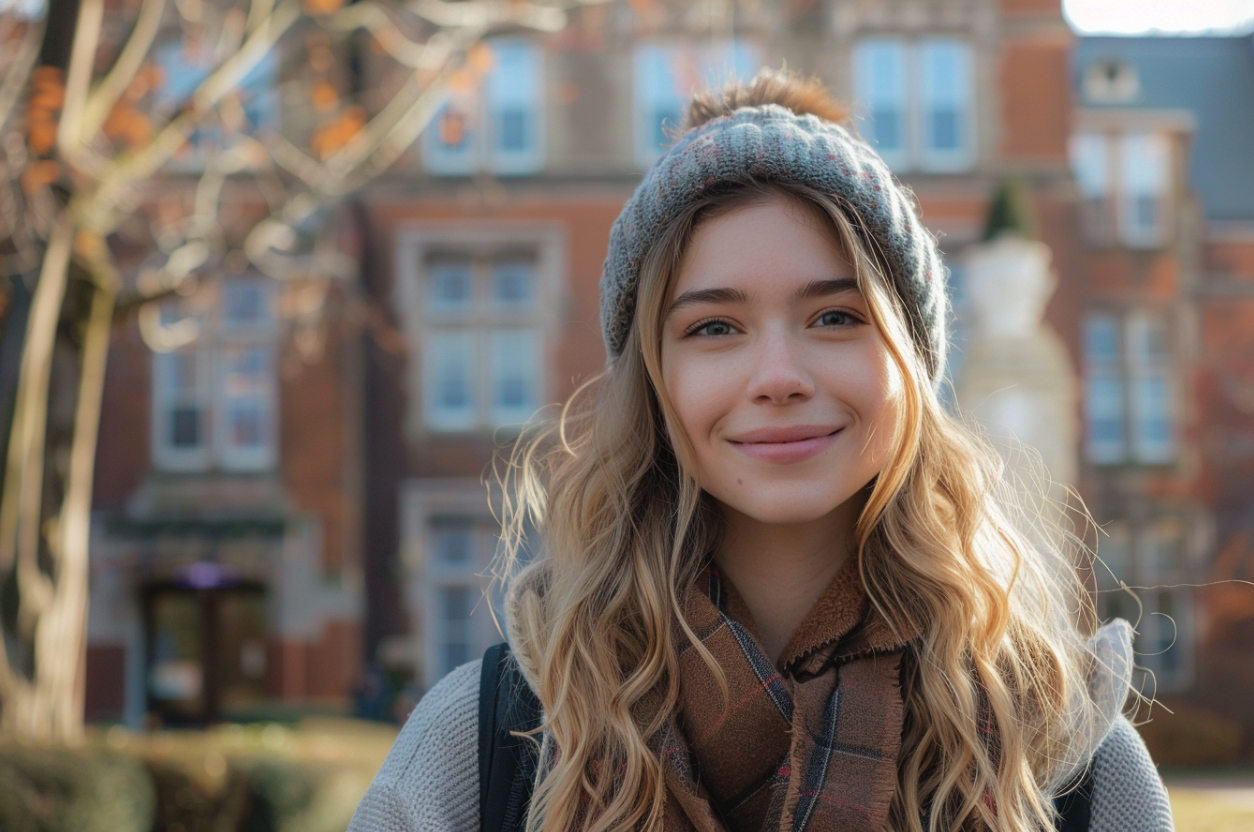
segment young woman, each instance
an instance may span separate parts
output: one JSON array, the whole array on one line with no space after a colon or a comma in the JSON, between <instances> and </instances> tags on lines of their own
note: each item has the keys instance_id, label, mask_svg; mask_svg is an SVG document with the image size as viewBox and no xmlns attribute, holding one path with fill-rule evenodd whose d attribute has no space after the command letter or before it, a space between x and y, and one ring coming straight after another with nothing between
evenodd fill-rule
<instances>
[{"instance_id":1,"label":"young woman","mask_svg":"<svg viewBox=\"0 0 1254 832\"><path fill-rule=\"evenodd\" d=\"M515 550L529 522L543 530L546 555L514 577L509 604L509 638L523 674L543 707L539 772L531 796L528 829L545 831L994 830L1029 832L1055 828L1054 799L1090 771L1089 830L1151 832L1172 828L1165 792L1141 741L1120 712L1128 687L1130 631L1122 621L1097 631L1084 589L1064 555L1028 541L998 498L996 454L947 414L937 399L946 348L945 270L908 194L873 151L844 128L845 116L816 82L766 71L746 85L696 98L681 136L649 172L613 227L602 283L602 321L609 357L605 372L578 392L553 426L521 441L510 470L507 528ZM420 702L354 819L353 832L479 829L478 663L454 671Z\"/></svg>"}]
</instances>

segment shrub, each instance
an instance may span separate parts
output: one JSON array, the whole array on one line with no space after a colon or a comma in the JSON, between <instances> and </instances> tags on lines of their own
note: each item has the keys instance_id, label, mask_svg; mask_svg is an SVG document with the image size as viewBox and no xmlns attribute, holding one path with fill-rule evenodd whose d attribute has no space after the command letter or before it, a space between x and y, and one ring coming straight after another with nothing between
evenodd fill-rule
<instances>
[{"instance_id":1,"label":"shrub","mask_svg":"<svg viewBox=\"0 0 1254 832\"><path fill-rule=\"evenodd\" d=\"M102 749L73 749L57 747L31 747L13 744L0 745L0 829L10 832L149 832L153 827L155 796L152 783L143 765L132 757Z\"/></svg>"}]
</instances>

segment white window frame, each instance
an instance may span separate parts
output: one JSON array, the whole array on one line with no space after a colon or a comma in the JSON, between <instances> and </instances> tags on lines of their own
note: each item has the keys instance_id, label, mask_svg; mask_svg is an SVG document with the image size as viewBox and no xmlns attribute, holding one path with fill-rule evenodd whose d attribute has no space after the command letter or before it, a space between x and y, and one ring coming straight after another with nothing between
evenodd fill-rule
<instances>
[{"instance_id":1,"label":"white window frame","mask_svg":"<svg viewBox=\"0 0 1254 832\"><path fill-rule=\"evenodd\" d=\"M213 382L212 355L210 350L193 346L165 353L155 353L153 357L153 385L151 427L151 453L156 468L171 471L196 471L209 469L212 450L212 416ZM198 446L180 447L173 443L173 409L181 405L197 407L199 411L199 442ZM172 377L177 373L176 363L190 359L196 366L194 372L198 382L192 391L177 390Z\"/></svg>"},{"instance_id":2,"label":"white window frame","mask_svg":"<svg viewBox=\"0 0 1254 832\"><path fill-rule=\"evenodd\" d=\"M1081 215L1084 236L1092 243L1101 246L1119 245L1130 249L1154 249L1166 245L1171 238L1174 206L1173 169L1174 147L1168 130L1081 129L1071 136L1069 145L1072 169L1083 204ZM1140 218L1141 200L1151 200L1154 207L1154 223L1146 225Z\"/></svg>"},{"instance_id":3,"label":"white window frame","mask_svg":"<svg viewBox=\"0 0 1254 832\"><path fill-rule=\"evenodd\" d=\"M1083 345L1085 453L1086 461L1094 465L1167 465L1178 461L1179 449L1177 439L1182 415L1177 409L1174 392L1177 385L1172 346L1172 326L1164 313L1136 308L1122 312L1094 309L1085 315ZM1092 326L1098 323L1113 330L1117 356L1096 356L1091 341ZM1108 440L1093 429L1095 421L1113 419L1119 424L1119 436ZM1159 435L1161 422L1166 422L1165 437Z\"/></svg>"},{"instance_id":4,"label":"white window frame","mask_svg":"<svg viewBox=\"0 0 1254 832\"><path fill-rule=\"evenodd\" d=\"M172 352L154 354L150 446L154 466L161 471L194 472L215 469L240 472L272 470L277 462L278 426L278 388L276 358L278 323L275 311L274 288L268 280L259 276L227 277L202 285L199 291L207 294L183 302L194 306L199 323L197 337L193 342ZM264 354L261 387L254 392L262 402L262 443L253 447L236 447L231 443L226 413L230 397L226 389L228 374L225 358L227 351L241 348L261 350ZM169 432L169 410L180 399L171 388L170 377L174 355L194 355L201 386L198 394L202 402L201 446L194 448L180 448L173 445ZM225 293L231 284L254 283L261 291L269 313L255 325L227 326L223 306Z\"/></svg>"},{"instance_id":5,"label":"white window frame","mask_svg":"<svg viewBox=\"0 0 1254 832\"><path fill-rule=\"evenodd\" d=\"M1127 429L1125 417L1127 407L1123 367L1122 325L1118 316L1109 312L1095 311L1086 315L1083 326L1084 412L1086 456L1089 462L1097 464L1113 464L1123 462L1127 455ZM1097 337L1112 341L1115 355L1098 355L1093 341ZM1105 428L1112 423L1117 426L1118 437L1106 437L1095 429L1095 422L1102 422ZM1099 334L1095 331L1100 327L1104 331Z\"/></svg>"},{"instance_id":6,"label":"white window frame","mask_svg":"<svg viewBox=\"0 0 1254 832\"><path fill-rule=\"evenodd\" d=\"M1131 248L1153 248L1163 245L1167 237L1171 154L1169 141L1162 133L1130 132L1119 137L1118 149L1120 186L1118 195L1117 222L1121 241ZM1154 206L1154 222L1148 225L1141 222L1139 206L1142 200L1150 200Z\"/></svg>"},{"instance_id":7,"label":"white window frame","mask_svg":"<svg viewBox=\"0 0 1254 832\"><path fill-rule=\"evenodd\" d=\"M1125 359L1127 367L1127 388L1125 399L1128 409L1128 435L1131 457L1138 462L1150 464L1168 464L1177 458L1176 434L1178 418L1174 405L1175 398L1171 361L1170 330L1161 316L1151 316L1143 310L1134 310L1125 320ZM1158 432L1157 422L1166 422L1165 437L1151 435Z\"/></svg>"},{"instance_id":8,"label":"white window frame","mask_svg":"<svg viewBox=\"0 0 1254 832\"><path fill-rule=\"evenodd\" d=\"M443 594L448 589L465 589L470 592L471 612L465 636L468 662L478 658L488 646L503 640L497 622L505 623L500 592L490 593L491 581L488 570L495 554L500 526L493 516L500 511L479 480L466 478L443 479L412 479L401 487L401 561L404 572L405 593L413 621L418 624L419 632L414 642L420 653L416 658L422 685L428 689L454 668L447 666ZM472 539L468 557L463 561L450 562L439 557L437 541L440 525L450 522L469 524Z\"/></svg>"},{"instance_id":9,"label":"white window frame","mask_svg":"<svg viewBox=\"0 0 1254 832\"><path fill-rule=\"evenodd\" d=\"M548 224L487 225L469 229L465 223L431 222L403 227L397 234L395 304L401 310L408 341L418 352L417 360L410 362L411 406L407 415L409 436L419 443L431 434L482 433L518 427L551 397L552 372L550 352L558 332L565 282L564 268L565 232L560 226ZM491 353L493 334L518 331L529 333L534 340L533 388L536 396L535 406L517 410L493 408ZM473 343L469 346L474 406L461 414L442 414L431 406L434 394L433 351L442 336L470 330ZM442 316L436 321L429 312L426 278L430 255L463 253L475 261L476 300L466 314ZM515 252L535 255L535 299L523 314L493 309L484 287L491 278L490 264L507 260Z\"/></svg>"},{"instance_id":10,"label":"white window frame","mask_svg":"<svg viewBox=\"0 0 1254 832\"><path fill-rule=\"evenodd\" d=\"M492 66L476 88L449 92L430 125L424 130L421 144L423 163L428 171L437 175L463 176L482 171L504 176L533 175L544 168L546 153L546 64L540 44L533 39L521 37L496 37L483 42L492 49ZM521 107L525 112L528 141L524 147L513 149L501 147L501 111L512 106ZM454 147L442 143L440 133L441 120L450 108L459 111L465 120L463 144Z\"/></svg>"},{"instance_id":11,"label":"white window frame","mask_svg":"<svg viewBox=\"0 0 1254 832\"><path fill-rule=\"evenodd\" d=\"M636 44L633 54L633 158L638 168L647 169L661 156L664 148L657 142L659 125L656 113L665 112L667 117L661 127L675 129L682 121L693 93L706 88L718 88L731 80L748 81L761 66L760 50L751 42L737 37L712 43L696 43L671 39L644 40Z\"/></svg>"},{"instance_id":12,"label":"white window frame","mask_svg":"<svg viewBox=\"0 0 1254 832\"><path fill-rule=\"evenodd\" d=\"M866 35L854 45L852 73L857 110L867 124L867 138L894 171L917 170L930 173L950 173L967 171L974 167L978 157L976 76L974 47L967 39L955 37L908 38ZM953 148L934 147L930 115L941 104L957 110L958 145ZM892 147L876 145L874 111L882 103L892 103L900 113L900 146ZM933 73L928 63L947 53L957 58L954 69L958 77L957 83L942 88L932 86ZM891 65L898 78L886 79L882 70Z\"/></svg>"},{"instance_id":13,"label":"white window frame","mask_svg":"<svg viewBox=\"0 0 1254 832\"><path fill-rule=\"evenodd\" d=\"M1117 536L1122 542L1126 562L1122 565L1110 564L1115 574L1098 565L1099 613L1102 618L1124 617L1135 626L1134 659L1142 677L1135 682L1139 689L1149 692L1171 692L1185 689L1191 684L1194 673L1197 624L1192 588L1178 584L1190 580L1192 542L1184 518L1170 515L1148 523L1133 523L1124 519L1107 525L1112 542ZM1176 550L1176 562L1166 565L1159 563L1157 555L1165 547ZM1169 646L1174 653L1171 668L1163 652ZM1164 606L1172 607L1170 619L1162 614ZM1102 555L1103 543L1099 543L1098 554ZM1129 586L1132 595L1120 586Z\"/></svg>"}]
</instances>

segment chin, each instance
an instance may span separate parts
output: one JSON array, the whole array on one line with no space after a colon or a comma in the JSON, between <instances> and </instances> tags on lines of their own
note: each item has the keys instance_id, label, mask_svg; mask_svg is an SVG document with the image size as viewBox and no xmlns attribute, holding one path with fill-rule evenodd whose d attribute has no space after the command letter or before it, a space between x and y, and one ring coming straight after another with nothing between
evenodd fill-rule
<instances>
[{"instance_id":1,"label":"chin","mask_svg":"<svg viewBox=\"0 0 1254 832\"><path fill-rule=\"evenodd\" d=\"M745 495L738 495L740 499L724 500L717 495L713 495L733 510L759 523L775 525L801 525L820 521L844 504L845 500L835 501L829 498L816 499L814 494L799 495L773 494L759 499L745 499Z\"/></svg>"}]
</instances>

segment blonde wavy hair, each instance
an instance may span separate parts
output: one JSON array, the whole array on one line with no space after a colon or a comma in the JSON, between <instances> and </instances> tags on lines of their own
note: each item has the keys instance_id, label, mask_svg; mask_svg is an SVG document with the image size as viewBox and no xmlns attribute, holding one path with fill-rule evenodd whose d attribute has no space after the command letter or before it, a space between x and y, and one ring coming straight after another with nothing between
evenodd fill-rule
<instances>
[{"instance_id":1,"label":"blonde wavy hair","mask_svg":"<svg viewBox=\"0 0 1254 832\"><path fill-rule=\"evenodd\" d=\"M693 643L717 677L718 665L683 621L680 596L718 543L722 528L717 507L682 463L687 450L671 448L665 429L672 412L660 374L660 326L685 246L700 221L781 195L822 218L852 264L876 324L905 380L892 458L872 483L856 527L857 563L869 598L890 623L922 633L903 661L904 732L896 792L885 829L914 832L980 828L1029 832L1053 827L1053 795L1082 764L1107 725L1086 691L1095 658L1085 646L1097 623L1064 547L1034 544L1007 512L998 454L940 403L886 271L849 205L805 186L758 181L749 176L718 186L669 226L642 266L638 306L626 346L612 364L577 390L556 418L538 424L519 440L504 470L506 543L497 569L509 576L522 564L528 527L542 531L545 554L512 595L510 634L523 671L544 705L545 766L532 798L527 828L532 832L660 830L666 796L661 758L649 741L678 708L678 631ZM745 105L775 103L830 119L842 117L818 83L782 73L767 73L747 85L697 97L689 112L688 129ZM991 718L994 742L980 728Z\"/></svg>"}]
</instances>

